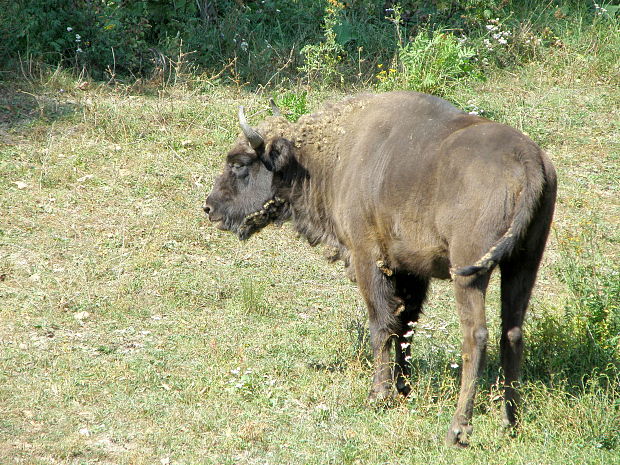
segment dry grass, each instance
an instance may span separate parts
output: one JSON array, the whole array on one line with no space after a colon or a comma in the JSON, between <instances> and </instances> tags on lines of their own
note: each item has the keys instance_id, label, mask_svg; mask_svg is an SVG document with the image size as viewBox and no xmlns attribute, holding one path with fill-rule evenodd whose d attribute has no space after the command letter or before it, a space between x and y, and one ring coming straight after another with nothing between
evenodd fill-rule
<instances>
[{"instance_id":1,"label":"dry grass","mask_svg":"<svg viewBox=\"0 0 620 465\"><path fill-rule=\"evenodd\" d=\"M499 430L500 406L496 399L497 351L492 349L485 387L478 397L473 447L465 451L445 449L442 440L456 401L458 374L449 364L458 360L458 325L448 283L435 284L424 321L426 328L415 340L413 394L410 400L385 410L368 409L365 403L370 377L363 305L354 286L344 278L341 267L326 264L320 253L297 240L289 227L267 230L244 244L208 226L199 207L220 167L223 153L236 134L235 107L241 103L259 108L267 100L233 89L212 87L205 93L179 87L148 95L96 86L84 91L68 89L67 82L26 89L33 97L15 91L19 83L6 84L2 98L16 109L2 120L0 158L0 463L124 464L437 463L593 463L619 463L620 436L617 386L597 380L583 387L538 378L530 372L524 387L526 417L519 437L512 439ZM546 76L544 63L515 74L499 74L478 87L459 89L453 98L463 104L472 99L492 117L526 131L547 150L559 170L560 190L554 230L532 306L532 322L561 314L571 297L556 271L562 256L558 240L579 233L587 221L596 223L596 241L608 260L618 262L620 237L618 90L604 83L571 81L567 76ZM497 279L488 298L491 330L497 332ZM325 95L309 93L310 107L316 107Z\"/></svg>"}]
</instances>

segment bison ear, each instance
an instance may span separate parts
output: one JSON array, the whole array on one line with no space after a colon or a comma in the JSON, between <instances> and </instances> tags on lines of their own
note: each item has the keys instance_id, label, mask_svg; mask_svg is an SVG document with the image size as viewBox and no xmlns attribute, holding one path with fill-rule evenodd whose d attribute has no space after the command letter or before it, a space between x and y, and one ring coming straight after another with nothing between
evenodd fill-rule
<instances>
[{"instance_id":1,"label":"bison ear","mask_svg":"<svg viewBox=\"0 0 620 465\"><path fill-rule=\"evenodd\" d=\"M291 162L294 158L294 150L292 142L284 138L279 138L267 144L264 151L260 156L261 160L268 170L274 172L279 172L285 169Z\"/></svg>"}]
</instances>

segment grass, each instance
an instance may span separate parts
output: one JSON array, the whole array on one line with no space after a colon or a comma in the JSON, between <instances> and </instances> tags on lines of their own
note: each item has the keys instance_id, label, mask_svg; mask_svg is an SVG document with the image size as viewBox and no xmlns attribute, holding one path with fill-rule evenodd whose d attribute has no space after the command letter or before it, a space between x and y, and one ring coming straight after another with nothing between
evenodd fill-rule
<instances>
[{"instance_id":1,"label":"grass","mask_svg":"<svg viewBox=\"0 0 620 465\"><path fill-rule=\"evenodd\" d=\"M329 265L320 254L297 239L289 226L268 229L245 244L209 226L199 208L222 164L222 156L237 133L236 108L242 103L255 111L267 107L267 99L235 88L176 86L141 93L127 88L92 85L84 91L60 72L44 83L6 82L2 84L0 172L0 463L14 464L266 464L394 464L398 463L469 464L620 464L619 356L610 355L611 366L603 367L599 356L582 363L565 355L573 353L570 314L576 308L574 287L563 274L575 256L581 266L572 276L601 262L612 282L620 254L619 88L598 72L592 57L571 55L571 67L559 50L521 70L495 72L485 82L461 83L447 96L463 107L474 105L490 117L524 130L546 149L558 169L560 184L557 214L526 327L528 355L525 361L523 425L514 439L500 430L497 338L492 338L488 365L475 411L473 445L467 450L446 449L442 441L458 396L459 331L449 283L435 282L420 331L414 338L412 397L388 409L374 410L365 404L371 375L363 302L339 266ZM494 278L489 292L488 315L491 334L498 334L498 277ZM340 98L337 91L303 91L303 108L314 109L326 98ZM586 230L590 239L566 247L572 237L583 238ZM295 111L301 102L290 96Z\"/></svg>"}]
</instances>

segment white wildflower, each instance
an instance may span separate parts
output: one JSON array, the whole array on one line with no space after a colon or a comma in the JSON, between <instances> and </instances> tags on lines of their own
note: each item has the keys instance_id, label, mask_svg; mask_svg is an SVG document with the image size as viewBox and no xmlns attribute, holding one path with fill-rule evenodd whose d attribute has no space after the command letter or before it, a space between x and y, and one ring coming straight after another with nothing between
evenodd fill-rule
<instances>
[{"instance_id":1,"label":"white wildflower","mask_svg":"<svg viewBox=\"0 0 620 465\"><path fill-rule=\"evenodd\" d=\"M78 312L73 314L74 318L79 321L82 321L87 319L90 317L90 313L86 311L81 311L83 312Z\"/></svg>"},{"instance_id":2,"label":"white wildflower","mask_svg":"<svg viewBox=\"0 0 620 465\"><path fill-rule=\"evenodd\" d=\"M68 27L66 28L67 32L72 32L73 30L73 28L72 27Z\"/></svg>"}]
</instances>

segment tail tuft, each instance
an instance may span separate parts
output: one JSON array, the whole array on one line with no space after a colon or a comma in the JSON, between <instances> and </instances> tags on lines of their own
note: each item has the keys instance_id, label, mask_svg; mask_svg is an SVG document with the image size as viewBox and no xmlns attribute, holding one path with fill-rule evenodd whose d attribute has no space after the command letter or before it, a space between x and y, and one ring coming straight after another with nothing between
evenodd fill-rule
<instances>
[{"instance_id":1,"label":"tail tuft","mask_svg":"<svg viewBox=\"0 0 620 465\"><path fill-rule=\"evenodd\" d=\"M461 276L470 276L484 272L491 272L495 266L499 263L499 261L509 255L515 247L518 237L514 233L513 226L512 224L495 245L491 247L485 255L472 265L459 268L454 271L454 274Z\"/></svg>"},{"instance_id":2,"label":"tail tuft","mask_svg":"<svg viewBox=\"0 0 620 465\"><path fill-rule=\"evenodd\" d=\"M492 270L495 266L496 262L492 260L483 263L479 263L472 265L460 268L454 271L454 274L461 276L471 276L477 274L481 272L488 272Z\"/></svg>"}]
</instances>

